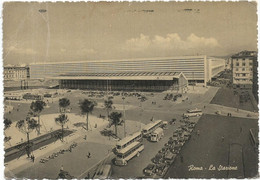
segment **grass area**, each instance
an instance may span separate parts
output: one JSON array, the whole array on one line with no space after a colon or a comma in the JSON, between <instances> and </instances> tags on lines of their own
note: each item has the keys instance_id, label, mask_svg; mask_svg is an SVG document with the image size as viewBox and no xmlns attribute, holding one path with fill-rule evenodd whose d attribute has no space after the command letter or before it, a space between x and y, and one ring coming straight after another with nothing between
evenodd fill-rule
<instances>
[{"instance_id":1,"label":"grass area","mask_svg":"<svg viewBox=\"0 0 260 180\"><path fill-rule=\"evenodd\" d=\"M229 88L223 87L219 89L215 96L210 103L212 104L216 104L225 106L230 107L237 108L249 111L253 111L258 109L255 109L250 99L246 102L240 103L239 98L239 94L234 94L234 90Z\"/></svg>"},{"instance_id":2,"label":"grass area","mask_svg":"<svg viewBox=\"0 0 260 180\"><path fill-rule=\"evenodd\" d=\"M210 115L203 115L196 126L190 140L186 143L181 152L178 156L173 166L169 170L165 178L225 178L230 177L231 173L228 173L228 171L208 170L211 164L217 168L221 165L224 166L229 166L230 148L230 144L235 143L242 145L243 149L243 160L241 160L242 164L237 162L238 171L242 171L240 167L243 167L244 171L242 170L244 177L256 177L258 170L258 154L255 150L250 140L249 129L257 127L258 120L252 120L240 118ZM189 167L193 165L196 167L202 167L204 170L193 170L189 171ZM183 162L179 159L181 154L183 157ZM200 133L199 137L196 133L198 129ZM221 138L224 137L224 140Z\"/></svg>"}]
</instances>

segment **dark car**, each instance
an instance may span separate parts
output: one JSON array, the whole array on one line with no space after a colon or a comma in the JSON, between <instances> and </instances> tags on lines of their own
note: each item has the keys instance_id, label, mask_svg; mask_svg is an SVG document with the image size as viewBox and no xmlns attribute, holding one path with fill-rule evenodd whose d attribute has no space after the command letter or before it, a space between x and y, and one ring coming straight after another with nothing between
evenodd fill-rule
<instances>
[{"instance_id":1,"label":"dark car","mask_svg":"<svg viewBox=\"0 0 260 180\"><path fill-rule=\"evenodd\" d=\"M156 166L155 164L149 164L148 166L143 169L143 172L145 176L152 176L154 174Z\"/></svg>"},{"instance_id":2,"label":"dark car","mask_svg":"<svg viewBox=\"0 0 260 180\"><path fill-rule=\"evenodd\" d=\"M172 151L167 151L167 154L166 152L164 159L166 164L167 163L169 165L171 165L174 161L177 155L176 154L171 152Z\"/></svg>"},{"instance_id":3,"label":"dark car","mask_svg":"<svg viewBox=\"0 0 260 180\"><path fill-rule=\"evenodd\" d=\"M164 159L164 154L163 153L160 153L156 154L156 155L153 159L152 157L152 162L156 164L159 164L163 162L164 161L163 157Z\"/></svg>"},{"instance_id":4,"label":"dark car","mask_svg":"<svg viewBox=\"0 0 260 180\"><path fill-rule=\"evenodd\" d=\"M168 168L168 165L166 164L160 164L156 166L155 172L157 175L162 177L166 172Z\"/></svg>"}]
</instances>

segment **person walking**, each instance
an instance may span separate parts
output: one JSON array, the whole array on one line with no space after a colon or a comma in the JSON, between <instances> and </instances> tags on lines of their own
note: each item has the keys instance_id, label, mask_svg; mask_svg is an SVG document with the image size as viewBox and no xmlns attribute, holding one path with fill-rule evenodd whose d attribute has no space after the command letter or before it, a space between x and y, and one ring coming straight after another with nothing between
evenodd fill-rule
<instances>
[{"instance_id":1,"label":"person walking","mask_svg":"<svg viewBox=\"0 0 260 180\"><path fill-rule=\"evenodd\" d=\"M61 165L60 171L63 171L63 165Z\"/></svg>"},{"instance_id":2,"label":"person walking","mask_svg":"<svg viewBox=\"0 0 260 180\"><path fill-rule=\"evenodd\" d=\"M197 131L197 135L199 136L200 135L200 131L198 129Z\"/></svg>"},{"instance_id":3,"label":"person walking","mask_svg":"<svg viewBox=\"0 0 260 180\"><path fill-rule=\"evenodd\" d=\"M182 163L183 163L183 156L181 154L180 158Z\"/></svg>"},{"instance_id":4,"label":"person walking","mask_svg":"<svg viewBox=\"0 0 260 180\"><path fill-rule=\"evenodd\" d=\"M90 158L91 156L90 152L89 151L87 157Z\"/></svg>"}]
</instances>

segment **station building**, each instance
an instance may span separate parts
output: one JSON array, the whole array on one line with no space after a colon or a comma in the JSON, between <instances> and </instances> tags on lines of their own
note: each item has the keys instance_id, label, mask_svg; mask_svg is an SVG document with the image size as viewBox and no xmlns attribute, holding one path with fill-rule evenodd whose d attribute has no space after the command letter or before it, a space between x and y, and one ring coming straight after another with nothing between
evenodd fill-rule
<instances>
[{"instance_id":1,"label":"station building","mask_svg":"<svg viewBox=\"0 0 260 180\"><path fill-rule=\"evenodd\" d=\"M161 91L171 89L184 90L187 86L189 82L202 83L206 86L207 82L211 81L212 78L225 69L225 60L217 58L204 56L184 56L180 57L151 58L141 59L133 59L111 60L79 61L81 62L63 62L30 64L30 75L31 79L58 79L59 81L60 88L85 89L106 90L104 89L120 90Z\"/></svg>"}]
</instances>

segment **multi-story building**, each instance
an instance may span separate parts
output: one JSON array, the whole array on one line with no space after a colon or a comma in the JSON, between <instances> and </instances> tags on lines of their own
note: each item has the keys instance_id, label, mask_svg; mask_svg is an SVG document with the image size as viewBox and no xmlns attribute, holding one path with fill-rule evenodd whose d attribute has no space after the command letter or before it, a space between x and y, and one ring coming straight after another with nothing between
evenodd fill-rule
<instances>
[{"instance_id":1,"label":"multi-story building","mask_svg":"<svg viewBox=\"0 0 260 180\"><path fill-rule=\"evenodd\" d=\"M254 63L257 59L257 55L255 51L243 51L231 57L232 61L232 76L233 74L232 80L233 86L234 88L247 89L252 89L253 87L253 73Z\"/></svg>"},{"instance_id":2,"label":"multi-story building","mask_svg":"<svg viewBox=\"0 0 260 180\"><path fill-rule=\"evenodd\" d=\"M29 78L29 67L27 66L17 66L7 65L9 66L4 66L4 80L24 80L28 78Z\"/></svg>"},{"instance_id":3,"label":"multi-story building","mask_svg":"<svg viewBox=\"0 0 260 180\"><path fill-rule=\"evenodd\" d=\"M30 79L42 79L47 78L60 80L60 87L69 88L71 87L76 88L88 88L92 86L96 88L100 85L101 87L105 86L108 81L117 86L119 84L130 87L143 86L141 87L150 86L152 87L160 84L168 87L175 82L169 81L175 78L179 78L180 73L190 82L202 83L206 86L209 81L216 75L225 69L225 60L219 58L203 56L182 56L180 57L172 57L133 59L107 60L102 60L74 62L64 62L40 63L30 64Z\"/></svg>"}]
</instances>

